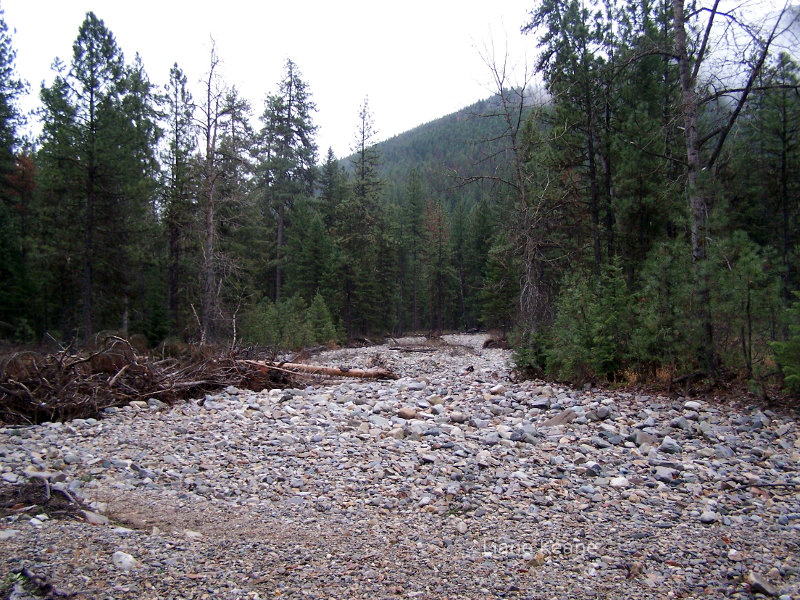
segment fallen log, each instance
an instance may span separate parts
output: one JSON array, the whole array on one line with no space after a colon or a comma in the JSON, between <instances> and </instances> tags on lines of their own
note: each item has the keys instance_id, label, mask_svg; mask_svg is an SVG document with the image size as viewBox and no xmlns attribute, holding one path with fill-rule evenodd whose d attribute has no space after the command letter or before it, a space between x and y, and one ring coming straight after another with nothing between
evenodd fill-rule
<instances>
[{"instance_id":1,"label":"fallen log","mask_svg":"<svg viewBox=\"0 0 800 600\"><path fill-rule=\"evenodd\" d=\"M408 346L401 346L390 346L388 350L407 352L411 353L415 352L422 353L432 353L437 351L437 349L428 347Z\"/></svg>"},{"instance_id":2,"label":"fallen log","mask_svg":"<svg viewBox=\"0 0 800 600\"><path fill-rule=\"evenodd\" d=\"M398 379L397 375L387 370L378 368L366 369L359 369L341 368L307 364L303 363L275 363L259 361L246 360L241 362L254 366L263 373L273 370L288 372L299 372L324 375L335 377L349 377L369 379Z\"/></svg>"}]
</instances>

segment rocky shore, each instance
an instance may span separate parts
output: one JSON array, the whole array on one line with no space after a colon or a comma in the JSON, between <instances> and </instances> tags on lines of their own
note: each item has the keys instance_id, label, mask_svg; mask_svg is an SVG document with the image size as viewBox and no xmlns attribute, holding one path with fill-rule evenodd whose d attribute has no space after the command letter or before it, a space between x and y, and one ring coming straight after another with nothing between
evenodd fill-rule
<instances>
[{"instance_id":1,"label":"rocky shore","mask_svg":"<svg viewBox=\"0 0 800 600\"><path fill-rule=\"evenodd\" d=\"M76 598L614 598L800 598L800 433L794 416L707 398L677 398L592 389L579 390L539 381L512 382L505 349L482 349L483 336L446 336L448 343L425 352L406 352L385 346L331 351L314 358L318 363L353 368L381 364L401 377L394 381L354 381L256 393L234 388L170 408L155 399L108 412L104 418L0 429L0 489L6 499L31 482L73 508L59 512L7 501L0 520L0 589L16 600L36 597L33 591Z\"/></svg>"}]
</instances>

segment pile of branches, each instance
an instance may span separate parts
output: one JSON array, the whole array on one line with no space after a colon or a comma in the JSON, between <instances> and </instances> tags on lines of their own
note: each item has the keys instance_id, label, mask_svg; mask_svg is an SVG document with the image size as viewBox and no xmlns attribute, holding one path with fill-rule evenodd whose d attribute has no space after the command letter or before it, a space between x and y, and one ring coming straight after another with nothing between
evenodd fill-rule
<instances>
[{"instance_id":1,"label":"pile of branches","mask_svg":"<svg viewBox=\"0 0 800 600\"><path fill-rule=\"evenodd\" d=\"M178 358L138 355L127 340L110 334L96 344L94 350L76 352L66 348L54 353L16 352L0 358L0 422L8 424L36 424L47 421L59 421L100 416L105 408L124 406L133 401L155 399L169 405L183 399L194 398L231 386L255 391L285 385L281 373L267 373L238 358L235 351L207 348L200 352Z\"/></svg>"}]
</instances>

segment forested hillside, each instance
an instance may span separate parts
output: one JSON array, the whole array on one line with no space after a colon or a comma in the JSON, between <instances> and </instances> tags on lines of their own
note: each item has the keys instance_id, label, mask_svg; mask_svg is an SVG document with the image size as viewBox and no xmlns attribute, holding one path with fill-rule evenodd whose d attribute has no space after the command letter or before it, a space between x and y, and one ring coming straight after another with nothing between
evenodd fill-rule
<instances>
[{"instance_id":1,"label":"forested hillside","mask_svg":"<svg viewBox=\"0 0 800 600\"><path fill-rule=\"evenodd\" d=\"M540 46L536 74L515 81L500 60L490 71L498 92L492 97L379 144L367 100L360 109L353 155L342 158L317 147L312 84L291 59L261 105L253 105L218 76L219 57L212 50L203 86L191 88L178 64L154 84L138 57L130 62L99 16L89 12L53 83L41 89L40 138L22 145L19 102L24 74L16 73L13 38L4 22L0 34L0 340L18 344L88 342L101 329L143 334L153 348L167 338L204 343L225 341L294 348L367 336L481 327L502 329L514 344L519 367L561 378L665 381L740 375L757 383L776 376L796 391L800 386L800 291L798 243L800 208L800 100L797 57L798 7L758 18L720 9L718 2L699 12L677 0L644 3L543 0L531 4L530 22L518 24Z\"/></svg>"}]
</instances>

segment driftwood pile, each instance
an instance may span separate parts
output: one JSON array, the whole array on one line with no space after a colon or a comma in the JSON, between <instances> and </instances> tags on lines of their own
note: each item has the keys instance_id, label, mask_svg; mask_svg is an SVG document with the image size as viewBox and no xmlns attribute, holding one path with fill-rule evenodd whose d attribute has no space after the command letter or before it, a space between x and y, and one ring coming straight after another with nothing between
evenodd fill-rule
<instances>
[{"instance_id":1,"label":"driftwood pile","mask_svg":"<svg viewBox=\"0 0 800 600\"><path fill-rule=\"evenodd\" d=\"M361 370L245 359L239 356L251 353L232 350L214 351L206 347L190 355L178 358L138 355L127 340L116 336L107 336L95 351L74 352L67 348L55 353L19 352L0 357L0 424L30 424L100 416L105 408L124 406L133 401L155 399L168 405L184 399L201 397L229 386L256 391L271 388L296 386L310 377L354 377L395 378L393 374L380 369Z\"/></svg>"},{"instance_id":2,"label":"driftwood pile","mask_svg":"<svg viewBox=\"0 0 800 600\"><path fill-rule=\"evenodd\" d=\"M169 358L157 359L137 354L126 339L110 335L93 351L73 352L68 348L55 353L18 352L5 357L0 364L0 421L16 424L37 423L99 416L105 408L125 405L135 400L157 399L167 404L226 386L243 384L247 379L247 374L239 372L234 355L201 356L181 359Z\"/></svg>"}]
</instances>

